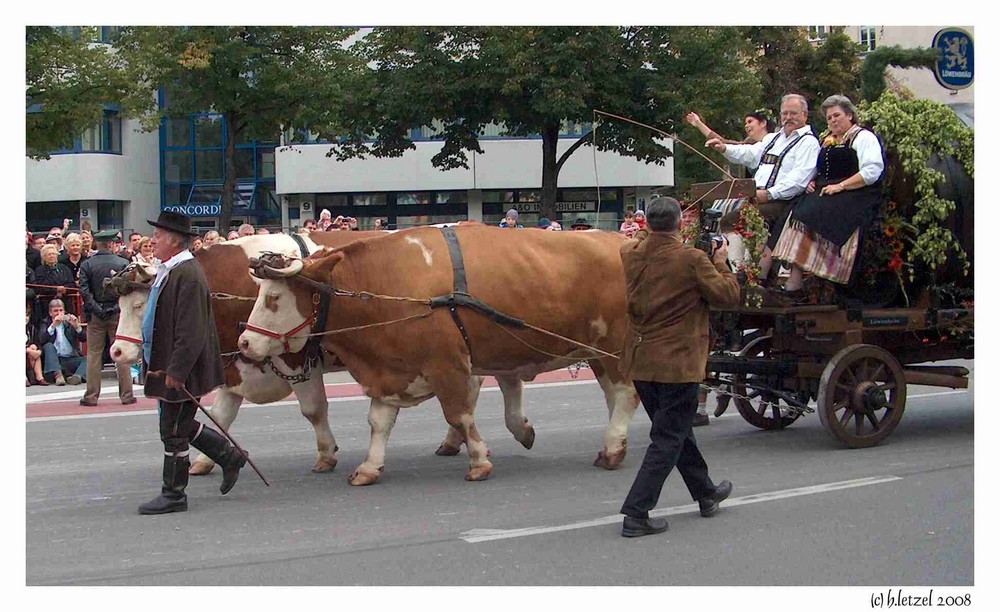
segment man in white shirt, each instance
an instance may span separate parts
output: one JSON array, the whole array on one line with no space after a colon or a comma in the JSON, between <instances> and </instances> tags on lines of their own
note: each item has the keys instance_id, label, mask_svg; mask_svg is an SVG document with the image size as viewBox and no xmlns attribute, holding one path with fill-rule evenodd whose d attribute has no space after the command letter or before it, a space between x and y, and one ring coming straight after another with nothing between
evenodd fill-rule
<instances>
[{"instance_id":1,"label":"man in white shirt","mask_svg":"<svg viewBox=\"0 0 1000 612\"><path fill-rule=\"evenodd\" d=\"M727 160L750 167L758 163L754 176L757 188L756 199L761 213L771 225L771 235L763 252L761 263L761 278L766 279L771 267L770 255L788 215L792 201L804 192L809 182L815 174L820 147L818 140L807 123L808 115L808 104L805 98L797 94L788 94L782 97L780 118L782 129L753 144L727 144L718 138L709 139L705 145L723 154Z\"/></svg>"},{"instance_id":2,"label":"man in white shirt","mask_svg":"<svg viewBox=\"0 0 1000 612\"><path fill-rule=\"evenodd\" d=\"M63 301L59 299L52 299L49 304L49 319L43 319L39 340L42 345L44 374L52 377L56 385L76 385L86 381L86 361L77 348L78 341L83 330L79 319L73 315L66 313ZM63 375L63 370L75 372L67 379Z\"/></svg>"}]
</instances>

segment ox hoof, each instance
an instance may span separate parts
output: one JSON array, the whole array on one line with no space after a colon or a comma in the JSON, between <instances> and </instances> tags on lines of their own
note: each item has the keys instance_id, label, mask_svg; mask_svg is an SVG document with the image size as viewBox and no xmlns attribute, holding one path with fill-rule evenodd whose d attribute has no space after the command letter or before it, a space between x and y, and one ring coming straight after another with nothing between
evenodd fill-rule
<instances>
[{"instance_id":1,"label":"ox hoof","mask_svg":"<svg viewBox=\"0 0 1000 612\"><path fill-rule=\"evenodd\" d=\"M349 479L349 483L353 486L366 486L375 484L380 480L381 474L381 470L373 471L359 467L351 476Z\"/></svg>"},{"instance_id":2,"label":"ox hoof","mask_svg":"<svg viewBox=\"0 0 1000 612\"><path fill-rule=\"evenodd\" d=\"M213 470L215 463L211 461L196 460L189 468L189 474L195 476L208 475Z\"/></svg>"},{"instance_id":3,"label":"ox hoof","mask_svg":"<svg viewBox=\"0 0 1000 612\"><path fill-rule=\"evenodd\" d=\"M336 458L318 458L311 470L314 473L325 473L333 471L338 462Z\"/></svg>"},{"instance_id":4,"label":"ox hoof","mask_svg":"<svg viewBox=\"0 0 1000 612\"><path fill-rule=\"evenodd\" d=\"M452 456L456 455L460 453L461 449L460 447L456 447L446 444L441 444L437 450L436 450L435 454L439 456Z\"/></svg>"},{"instance_id":5,"label":"ox hoof","mask_svg":"<svg viewBox=\"0 0 1000 612\"><path fill-rule=\"evenodd\" d=\"M470 468L465 477L466 481L482 481L487 479L491 474L493 467L491 463L487 463L482 465Z\"/></svg>"},{"instance_id":6,"label":"ox hoof","mask_svg":"<svg viewBox=\"0 0 1000 612\"><path fill-rule=\"evenodd\" d=\"M531 449L535 440L535 432L533 426L527 424L524 431L518 440L526 449Z\"/></svg>"},{"instance_id":7,"label":"ox hoof","mask_svg":"<svg viewBox=\"0 0 1000 612\"><path fill-rule=\"evenodd\" d=\"M599 467L608 470L613 470L620 466L624 459L626 454L626 449L624 448L609 454L604 448L599 453L593 464L595 467Z\"/></svg>"}]
</instances>

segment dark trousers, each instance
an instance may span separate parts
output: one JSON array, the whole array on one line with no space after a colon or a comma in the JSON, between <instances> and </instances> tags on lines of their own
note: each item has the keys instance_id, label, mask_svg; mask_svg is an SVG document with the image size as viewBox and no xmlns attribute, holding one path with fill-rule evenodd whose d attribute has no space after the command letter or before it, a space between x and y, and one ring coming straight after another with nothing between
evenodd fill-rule
<instances>
[{"instance_id":1,"label":"dark trousers","mask_svg":"<svg viewBox=\"0 0 1000 612\"><path fill-rule=\"evenodd\" d=\"M178 456L187 456L190 442L199 431L201 425L195 418L197 411L196 405L189 401L176 403L159 401L159 423L160 435L166 454Z\"/></svg>"},{"instance_id":2,"label":"dark trousers","mask_svg":"<svg viewBox=\"0 0 1000 612\"><path fill-rule=\"evenodd\" d=\"M43 371L46 375L50 373L55 374L65 371L70 372L86 380L86 361L84 357L80 356L63 357L58 355L57 350L52 342L45 344L42 348L43 358Z\"/></svg>"},{"instance_id":3,"label":"dark trousers","mask_svg":"<svg viewBox=\"0 0 1000 612\"><path fill-rule=\"evenodd\" d=\"M714 492L714 485L708 475L708 468L697 446L692 429L692 423L698 404L699 383L660 383L644 381L633 381L643 405L651 421L650 437L651 441L636 477L621 509L621 513L634 518L647 518L648 512L656 507L664 482L671 471L676 465L694 501L701 499Z\"/></svg>"}]
</instances>

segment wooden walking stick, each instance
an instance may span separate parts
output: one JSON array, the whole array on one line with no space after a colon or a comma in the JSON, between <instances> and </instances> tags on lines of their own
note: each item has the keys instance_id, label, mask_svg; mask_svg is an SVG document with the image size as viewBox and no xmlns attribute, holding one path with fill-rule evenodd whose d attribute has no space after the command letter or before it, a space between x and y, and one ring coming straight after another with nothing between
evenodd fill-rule
<instances>
[{"instance_id":1,"label":"wooden walking stick","mask_svg":"<svg viewBox=\"0 0 1000 612\"><path fill-rule=\"evenodd\" d=\"M257 474L267 487L271 486L269 482L257 467L249 456L242 448L215 419L193 395L182 385L180 389L212 422L223 436L246 458L248 463ZM147 372L147 377L164 378L164 385L166 374L164 370Z\"/></svg>"}]
</instances>

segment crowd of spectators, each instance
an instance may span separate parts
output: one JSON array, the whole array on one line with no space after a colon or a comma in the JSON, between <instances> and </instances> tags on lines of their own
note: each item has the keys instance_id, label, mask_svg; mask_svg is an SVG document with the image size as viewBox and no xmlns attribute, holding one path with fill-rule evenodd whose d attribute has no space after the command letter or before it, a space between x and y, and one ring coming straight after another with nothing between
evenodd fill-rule
<instances>
[{"instance_id":1,"label":"crowd of spectators","mask_svg":"<svg viewBox=\"0 0 1000 612\"><path fill-rule=\"evenodd\" d=\"M87 336L80 329L84 315L79 290L79 273L81 264L96 253L93 234L87 224L78 232L67 232L71 222L67 218L61 227L52 226L47 232L34 234L26 230L26 385L79 384L85 381L85 362L81 345ZM129 261L154 266L160 263L154 256L150 237L133 231L126 240L120 234L111 251ZM319 220L307 219L294 232L306 234L313 231L359 231L357 218L338 215L334 218L328 209L320 211ZM192 241L191 251L247 236L269 234L272 230L245 223L224 235L213 229ZM622 233L630 237L645 224L644 212L628 210L620 227ZM522 228L517 210L511 208L499 225L505 228ZM561 223L542 216L538 221L537 228L549 231L562 231ZM576 231L593 229L592 224L582 217L572 223L571 229ZM387 220L379 218L374 221L374 230L392 230ZM103 363L111 363L105 352Z\"/></svg>"}]
</instances>

